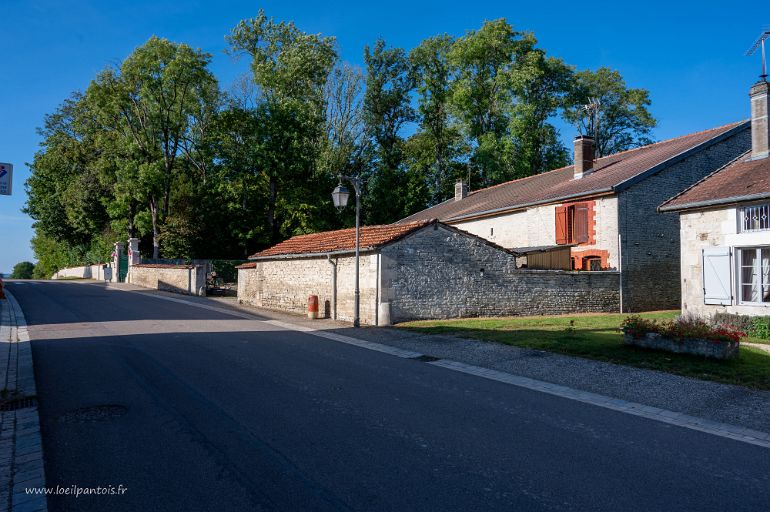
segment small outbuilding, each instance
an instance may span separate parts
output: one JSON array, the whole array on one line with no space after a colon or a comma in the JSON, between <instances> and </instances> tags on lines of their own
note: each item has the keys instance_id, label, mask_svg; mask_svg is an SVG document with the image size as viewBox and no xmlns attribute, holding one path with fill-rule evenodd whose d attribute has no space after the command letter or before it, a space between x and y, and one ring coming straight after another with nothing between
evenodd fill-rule
<instances>
[{"instance_id":1,"label":"small outbuilding","mask_svg":"<svg viewBox=\"0 0 770 512\"><path fill-rule=\"evenodd\" d=\"M416 319L485 316L553 314L580 312L617 311L619 307L619 276L617 272L583 272L517 269L517 252L503 248L487 240L436 220L426 220L399 224L362 227L360 234L360 320L362 324L382 325ZM349 321L354 317L355 229L333 231L296 236L250 257L250 262L239 266L238 301L265 308L301 313L306 312L309 295L319 296L320 316Z\"/></svg>"}]
</instances>

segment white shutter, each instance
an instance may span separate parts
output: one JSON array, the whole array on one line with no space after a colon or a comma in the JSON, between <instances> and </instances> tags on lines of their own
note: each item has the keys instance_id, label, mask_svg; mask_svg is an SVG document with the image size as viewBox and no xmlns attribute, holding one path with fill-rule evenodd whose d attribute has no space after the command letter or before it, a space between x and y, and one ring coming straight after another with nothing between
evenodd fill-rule
<instances>
[{"instance_id":1,"label":"white shutter","mask_svg":"<svg viewBox=\"0 0 770 512\"><path fill-rule=\"evenodd\" d=\"M704 304L730 305L732 303L731 268L731 252L729 247L714 247L703 249L703 274Z\"/></svg>"}]
</instances>

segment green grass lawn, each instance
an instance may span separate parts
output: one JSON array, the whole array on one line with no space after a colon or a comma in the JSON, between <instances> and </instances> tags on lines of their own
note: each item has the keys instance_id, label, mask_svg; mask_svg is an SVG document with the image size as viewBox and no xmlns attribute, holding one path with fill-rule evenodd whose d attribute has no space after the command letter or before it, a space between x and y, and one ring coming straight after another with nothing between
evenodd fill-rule
<instances>
[{"instance_id":1,"label":"green grass lawn","mask_svg":"<svg viewBox=\"0 0 770 512\"><path fill-rule=\"evenodd\" d=\"M741 385L758 389L770 389L770 354L754 348L742 346L738 357L730 361L709 360L701 357L648 350L623 345L619 326L627 315L617 314L582 314L582 315L461 319L430 321L418 321L399 324L398 328L430 334L446 334L554 352L643 368L658 370L690 377ZM639 314L645 318L668 320L677 317L680 311L662 311Z\"/></svg>"}]
</instances>

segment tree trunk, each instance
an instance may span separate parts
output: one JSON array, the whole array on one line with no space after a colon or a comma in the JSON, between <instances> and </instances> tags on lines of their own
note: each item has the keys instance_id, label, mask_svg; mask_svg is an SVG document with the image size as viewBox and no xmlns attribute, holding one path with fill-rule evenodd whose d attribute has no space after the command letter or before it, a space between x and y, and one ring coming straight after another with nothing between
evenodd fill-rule
<instances>
[{"instance_id":1,"label":"tree trunk","mask_svg":"<svg viewBox=\"0 0 770 512\"><path fill-rule=\"evenodd\" d=\"M133 200L129 200L129 205L128 231L129 238L136 238L136 229L135 225L134 218L136 214L136 204Z\"/></svg>"},{"instance_id":2,"label":"tree trunk","mask_svg":"<svg viewBox=\"0 0 770 512\"><path fill-rule=\"evenodd\" d=\"M275 215L277 196L277 183L275 178L271 176L269 183L269 190L268 205L267 220L271 243L277 242L278 238L278 230Z\"/></svg>"},{"instance_id":3,"label":"tree trunk","mask_svg":"<svg viewBox=\"0 0 770 512\"><path fill-rule=\"evenodd\" d=\"M158 210L156 202L153 197L150 201L150 207L152 220L153 240L153 259L158 259L159 255L160 247L158 219Z\"/></svg>"}]
</instances>

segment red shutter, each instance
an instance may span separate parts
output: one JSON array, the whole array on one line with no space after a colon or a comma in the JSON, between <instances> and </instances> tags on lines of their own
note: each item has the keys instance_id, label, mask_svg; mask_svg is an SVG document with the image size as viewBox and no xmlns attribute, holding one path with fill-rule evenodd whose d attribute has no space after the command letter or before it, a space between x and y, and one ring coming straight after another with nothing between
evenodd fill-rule
<instances>
[{"instance_id":1,"label":"red shutter","mask_svg":"<svg viewBox=\"0 0 770 512\"><path fill-rule=\"evenodd\" d=\"M574 223L573 231L574 233L574 241L577 243L585 243L589 241L588 228L588 207L584 204L579 204L575 206Z\"/></svg>"},{"instance_id":2,"label":"red shutter","mask_svg":"<svg viewBox=\"0 0 770 512\"><path fill-rule=\"evenodd\" d=\"M567 207L563 206L557 206L555 210L555 225L556 243L561 245L569 243L568 228L568 222Z\"/></svg>"}]
</instances>

